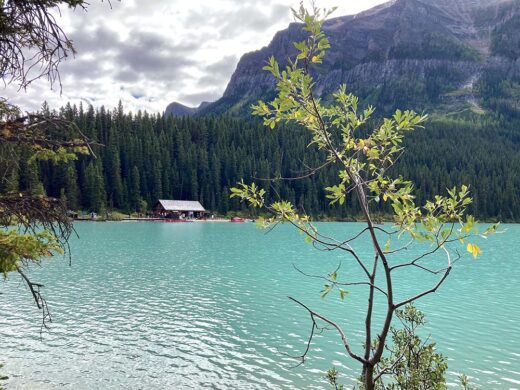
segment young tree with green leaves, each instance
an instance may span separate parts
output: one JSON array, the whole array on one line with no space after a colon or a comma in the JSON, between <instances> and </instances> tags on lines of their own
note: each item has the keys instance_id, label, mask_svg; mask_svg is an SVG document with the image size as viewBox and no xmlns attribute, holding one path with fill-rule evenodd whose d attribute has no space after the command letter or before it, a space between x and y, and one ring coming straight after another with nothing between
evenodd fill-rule
<instances>
[{"instance_id":1,"label":"young tree with green leaves","mask_svg":"<svg viewBox=\"0 0 520 390\"><path fill-rule=\"evenodd\" d=\"M284 122L293 122L307 129L312 137L311 144L323 153L323 163L300 177L316 175L323 167L334 166L337 170L337 183L326 188L331 203L357 202L361 210L365 227L354 236L337 238L321 233L304 211L300 211L290 202L281 199L268 203L265 198L266 191L255 184L240 183L232 192L232 196L248 202L251 206L265 208L272 216L261 221L264 227L287 221L305 235L306 239L317 248L326 251L342 251L349 257L352 267L358 267L363 278L359 280L348 279L352 272L341 273L339 268L324 277L323 298L337 290L340 299L345 299L350 289L365 287L367 302L364 325L365 340L363 348L359 351L351 344L348 330L295 298L289 298L308 312L312 320L312 331L307 343L309 347L320 322L337 331L347 354L361 365L362 389L375 390L391 369L399 367L399 361L387 361L384 356L394 317L409 304L437 291L449 275L455 263L461 258L457 247L462 245L476 258L482 251L472 239L477 235L488 236L497 226L492 226L480 234L474 217L466 214L466 209L471 202L468 186L449 189L446 196L438 195L421 206L414 203L413 182L392 175L392 168L404 151L402 143L406 134L423 127L427 117L411 111L396 111L392 117L383 119L374 129L368 127L375 110L372 106L360 111L357 97L348 93L345 85L341 86L328 102L315 95L315 83L312 76L314 66L321 64L330 45L321 27L331 11L319 9L313 4L310 12L302 6L297 10L293 10L295 18L302 23L308 38L294 44L298 54L283 69L272 56L264 68L277 79L277 96L270 102L259 101L253 108L253 113L264 118L264 124L272 129ZM398 299L400 285L395 283L396 275L410 269L418 270L436 277L435 283L409 297ZM377 225L372 214L384 203L389 203L393 209L394 226ZM354 241L365 239L371 243L372 253L367 259L353 248ZM383 324L377 328L373 318L378 294L383 301ZM309 349L300 357L303 362Z\"/></svg>"}]
</instances>

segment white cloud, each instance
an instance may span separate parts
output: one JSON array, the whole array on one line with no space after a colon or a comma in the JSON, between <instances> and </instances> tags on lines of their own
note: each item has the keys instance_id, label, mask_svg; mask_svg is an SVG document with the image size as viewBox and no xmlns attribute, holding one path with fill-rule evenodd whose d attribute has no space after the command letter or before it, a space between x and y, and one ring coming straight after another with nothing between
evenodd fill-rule
<instances>
[{"instance_id":1,"label":"white cloud","mask_svg":"<svg viewBox=\"0 0 520 390\"><path fill-rule=\"evenodd\" d=\"M175 101L195 106L204 100L214 100L221 96L240 57L247 52L259 49L268 44L276 32L287 27L292 20L290 8L298 5L298 0L213 0L123 0L119 2L112 0L112 5L94 0L86 12L82 10L62 10L62 15L58 20L73 40L78 53L75 59L62 64L60 71L63 84L61 94L58 85L52 91L45 80L40 80L31 85L26 92L17 90L16 86L7 86L2 95L11 98L13 102L28 110L38 109L44 99L53 107L58 107L69 101L77 103L81 101L91 103L96 106L115 107L121 98L126 109L134 111L144 109L154 112L162 112L168 103ZM385 0L317 0L318 6L328 8L338 4L338 9L334 16L353 14L382 3Z\"/></svg>"}]
</instances>

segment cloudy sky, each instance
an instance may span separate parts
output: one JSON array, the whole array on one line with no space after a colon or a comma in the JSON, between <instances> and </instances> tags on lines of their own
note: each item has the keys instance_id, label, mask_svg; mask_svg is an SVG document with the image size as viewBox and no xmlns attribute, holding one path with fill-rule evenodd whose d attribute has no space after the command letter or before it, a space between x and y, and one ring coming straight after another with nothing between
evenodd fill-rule
<instances>
[{"instance_id":1,"label":"cloudy sky","mask_svg":"<svg viewBox=\"0 0 520 390\"><path fill-rule=\"evenodd\" d=\"M269 43L274 34L293 21L290 8L299 5L299 0L123 0L112 0L112 8L106 1L92 0L88 10L64 11L58 20L74 43L77 50L77 56L61 65L60 71L63 87L60 95L58 86L52 90L43 80L30 86L26 92L20 92L13 86L8 86L2 93L27 110L38 109L43 100L47 100L51 107L58 107L68 101L99 106L114 107L120 99L127 110L144 109L153 112L162 112L168 103L175 101L191 106L196 106L202 101L213 101L221 96L240 58L244 53L259 49ZM385 2L385 0L316 0L319 7L339 7L334 16L353 14Z\"/></svg>"}]
</instances>

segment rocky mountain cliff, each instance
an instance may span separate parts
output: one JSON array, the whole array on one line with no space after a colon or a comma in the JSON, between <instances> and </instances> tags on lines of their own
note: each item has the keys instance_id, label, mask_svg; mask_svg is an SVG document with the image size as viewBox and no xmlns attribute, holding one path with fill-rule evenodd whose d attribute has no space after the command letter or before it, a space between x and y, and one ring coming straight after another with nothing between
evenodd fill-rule
<instances>
[{"instance_id":1,"label":"rocky mountain cliff","mask_svg":"<svg viewBox=\"0 0 520 390\"><path fill-rule=\"evenodd\" d=\"M492 97L511 105L520 88L520 60L520 0L394 0L356 15L335 18L325 22L324 29L332 44L324 63L315 70L318 91L325 99L343 82L349 89L380 110L389 111L397 107L405 108L450 110L464 105L477 112L482 112L481 102ZM274 79L261 69L272 54L282 63L296 52L292 42L305 38L300 25L293 22L286 30L278 32L268 46L242 57L221 99L196 112L247 114L250 104L261 98L268 98L274 94ZM504 90L500 85L500 78L510 79L513 84Z\"/></svg>"}]
</instances>

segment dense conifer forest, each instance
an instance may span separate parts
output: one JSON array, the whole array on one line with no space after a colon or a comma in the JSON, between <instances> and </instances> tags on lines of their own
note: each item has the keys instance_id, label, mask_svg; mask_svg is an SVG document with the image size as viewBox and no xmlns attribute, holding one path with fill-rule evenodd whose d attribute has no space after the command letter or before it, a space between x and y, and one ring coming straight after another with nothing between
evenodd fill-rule
<instances>
[{"instance_id":1,"label":"dense conifer forest","mask_svg":"<svg viewBox=\"0 0 520 390\"><path fill-rule=\"evenodd\" d=\"M275 130L266 129L257 119L235 119L226 116L193 118L187 117L180 118L140 112L134 114L126 113L121 105L112 112L102 108L67 106L60 110L60 114L76 123L84 134L99 145L93 146L98 158L82 156L73 163L30 162L22 149L19 153L19 164L12 165L6 174L11 175L11 188L0 189L6 191L44 192L50 196L66 198L69 209L101 212L112 209L145 212L159 199L197 199L211 212L219 214L243 211L243 207L234 199L229 199L229 189L242 179L249 182L256 178L288 177L299 176L323 163L323 156L313 148L306 148L310 138L306 132L295 127L283 126ZM466 183L471 186L474 203L471 211L481 219L520 220L520 201L518 191L520 187L520 143L519 120L511 117L506 120L502 115L479 115L469 112L455 115L432 115L425 129L410 135L406 141L407 150L395 167L395 175L401 174L416 183L418 204L451 186ZM356 205L349 202L342 206L329 206L323 188L337 183L335 172L328 168L313 176L302 180L264 183L272 197L277 193L314 216L343 219L354 218L359 213ZM388 211L383 203L382 212Z\"/></svg>"}]
</instances>

